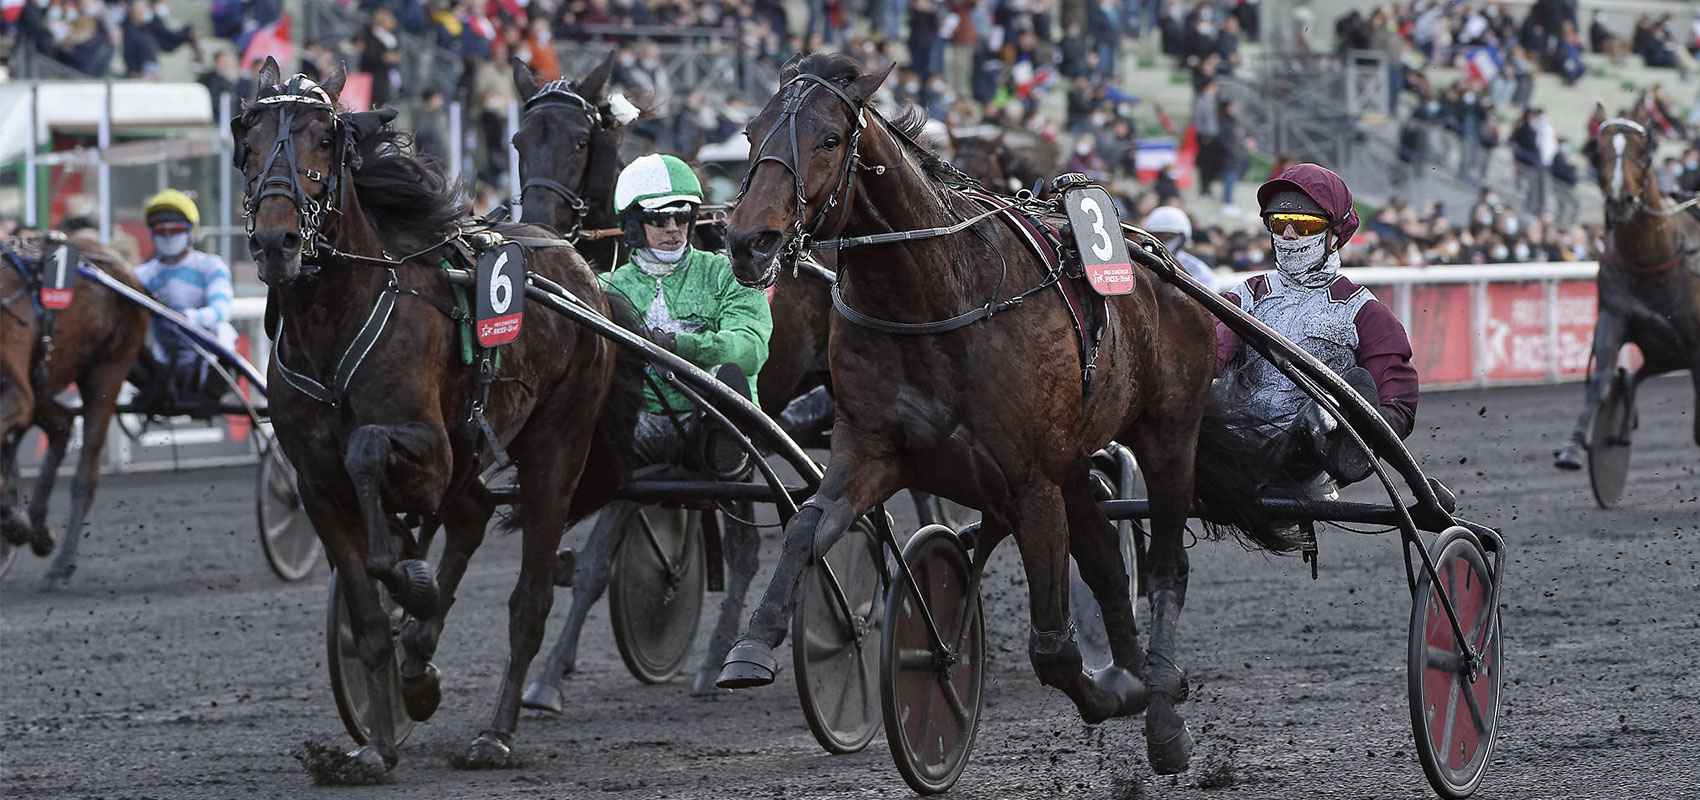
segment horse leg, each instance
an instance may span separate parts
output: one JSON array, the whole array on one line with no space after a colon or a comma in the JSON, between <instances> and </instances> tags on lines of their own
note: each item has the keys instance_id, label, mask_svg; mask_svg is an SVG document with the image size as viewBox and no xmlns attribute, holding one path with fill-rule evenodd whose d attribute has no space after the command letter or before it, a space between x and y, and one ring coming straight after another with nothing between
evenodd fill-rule
<instances>
[{"instance_id":1,"label":"horse leg","mask_svg":"<svg viewBox=\"0 0 1700 800\"><path fill-rule=\"evenodd\" d=\"M1083 720L1093 725L1114 716L1136 713L1145 706L1145 690L1127 669L1115 665L1094 675L1085 670L1069 617L1069 597L1067 512L1060 487L1047 483L1029 487L1015 500L1011 525L1020 551L1029 586L1030 622L1029 656L1035 672L1042 684L1062 690L1076 705ZM1131 603L1123 602L1128 614L1131 619Z\"/></svg>"},{"instance_id":2,"label":"horse leg","mask_svg":"<svg viewBox=\"0 0 1700 800\"><path fill-rule=\"evenodd\" d=\"M399 759L394 732L389 666L394 658L390 615L381 604L376 586L364 568L361 541L374 538L366 535L357 516L352 518L335 508L322 491L303 485L301 495L304 507L338 576L338 583L354 637L354 654L364 668L368 705L365 723L367 742L348 754L352 760L370 770L384 772L394 767ZM388 530L380 530L379 535L388 536Z\"/></svg>"},{"instance_id":3,"label":"horse leg","mask_svg":"<svg viewBox=\"0 0 1700 800\"><path fill-rule=\"evenodd\" d=\"M785 637L797 588L804 570L830 549L860 516L895 493L899 487L899 469L884 451L876 452L856 438L856 433L840 423L832 435L833 450L819 489L786 524L780 557L770 582L751 618L745 633L727 654L716 685L723 689L752 688L772 683L779 667L773 650Z\"/></svg>"},{"instance_id":4,"label":"horse leg","mask_svg":"<svg viewBox=\"0 0 1700 800\"><path fill-rule=\"evenodd\" d=\"M525 707L558 713L564 709L565 698L561 683L565 676L575 671L577 648L588 614L604 593L611 579L613 561L621 543L626 521L637 511L637 504L617 500L602 510L575 564L572 597L567 616L558 639L538 673L537 679L527 686L522 698Z\"/></svg>"},{"instance_id":5,"label":"horse leg","mask_svg":"<svg viewBox=\"0 0 1700 800\"><path fill-rule=\"evenodd\" d=\"M564 531L569 503L584 468L591 441L591 430L581 430L576 441L569 435L564 442L556 429L534 432L529 424L509 450L520 466L522 547L522 559L518 579L509 599L510 654L489 727L473 740L466 754L466 764L475 768L500 768L508 765L520 710L522 690L530 663L540 649L553 599L556 554ZM564 417L559 402L540 406L533 420L557 420ZM564 408L595 407L580 397L566 396Z\"/></svg>"},{"instance_id":6,"label":"horse leg","mask_svg":"<svg viewBox=\"0 0 1700 800\"><path fill-rule=\"evenodd\" d=\"M1617 363L1618 354L1627 336L1627 321L1622 315L1602 307L1599 311L1594 337L1593 350L1594 369L1586 383L1584 406L1571 436L1554 453L1556 467L1564 469L1581 469L1583 465L1582 453L1588 446L1587 436L1603 394L1610 385Z\"/></svg>"},{"instance_id":7,"label":"horse leg","mask_svg":"<svg viewBox=\"0 0 1700 800\"><path fill-rule=\"evenodd\" d=\"M344 463L354 486L367 539L365 570L389 589L398 604L414 618L429 619L437 615L438 589L426 563L419 559L402 559L383 504L383 488L386 476L393 466L403 466L429 473L429 462L448 460L444 458L432 459L433 451L445 455L450 449L445 435L427 423L408 423L399 425L364 425L356 429L349 438ZM430 487L412 487L408 475L391 476L396 485L428 493ZM445 484L449 468L445 465L437 471Z\"/></svg>"},{"instance_id":8,"label":"horse leg","mask_svg":"<svg viewBox=\"0 0 1700 800\"><path fill-rule=\"evenodd\" d=\"M749 586L759 568L760 536L756 528L723 515L722 542L728 570L720 614L710 640L704 663L696 675L691 692L692 696L714 696L724 691L715 686L720 666L738 634ZM746 501L734 504L733 514L745 519L753 519L753 504Z\"/></svg>"},{"instance_id":9,"label":"horse leg","mask_svg":"<svg viewBox=\"0 0 1700 800\"><path fill-rule=\"evenodd\" d=\"M1132 444L1149 489L1151 516L1151 544L1148 556L1149 597L1152 613L1150 640L1142 677L1152 696L1146 714L1146 735L1149 761L1156 774L1177 774L1187 769L1193 745L1191 734L1175 708L1188 695L1188 681L1175 662L1177 621L1184 605L1189 571L1189 558L1182 539L1193 496L1197 432L1201 418L1195 413L1181 420L1152 417L1137 424Z\"/></svg>"},{"instance_id":10,"label":"horse leg","mask_svg":"<svg viewBox=\"0 0 1700 800\"><path fill-rule=\"evenodd\" d=\"M46 557L54 551L55 539L46 524L48 506L59 468L65 455L72 430L73 416L55 402L50 400L39 404L36 409L35 420L46 436L47 444L36 482L32 490L28 510L31 549L38 557ZM51 572L44 578L40 587L41 591L51 591L69 576L69 572L56 576Z\"/></svg>"},{"instance_id":11,"label":"horse leg","mask_svg":"<svg viewBox=\"0 0 1700 800\"><path fill-rule=\"evenodd\" d=\"M446 539L436 578L439 592L436 615L431 619L409 619L400 637L404 652L399 671L402 683L401 690L409 717L417 721L429 720L440 702L441 672L431 663L448 613L455 601L455 595L472 555L483 542L490 517L494 510L492 504L475 498L472 492L464 492L454 499L443 520Z\"/></svg>"},{"instance_id":12,"label":"horse leg","mask_svg":"<svg viewBox=\"0 0 1700 800\"><path fill-rule=\"evenodd\" d=\"M29 525L23 511L18 506L18 485L20 472L17 456L25 432L24 428L8 429L0 440L0 533L10 545L21 547L29 543L31 537Z\"/></svg>"},{"instance_id":13,"label":"horse leg","mask_svg":"<svg viewBox=\"0 0 1700 800\"><path fill-rule=\"evenodd\" d=\"M118 395L128 368L121 364L109 364L81 378L79 384L83 413L83 439L79 454L78 467L72 482L71 502L64 541L41 584L41 591L54 591L74 573L82 526L100 478L100 460Z\"/></svg>"}]
</instances>

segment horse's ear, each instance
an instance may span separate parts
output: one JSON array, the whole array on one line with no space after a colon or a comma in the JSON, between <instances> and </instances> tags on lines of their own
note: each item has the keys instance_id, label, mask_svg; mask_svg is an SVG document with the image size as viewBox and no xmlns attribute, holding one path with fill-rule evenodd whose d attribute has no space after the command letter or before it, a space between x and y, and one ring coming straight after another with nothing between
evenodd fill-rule
<instances>
[{"instance_id":1,"label":"horse's ear","mask_svg":"<svg viewBox=\"0 0 1700 800\"><path fill-rule=\"evenodd\" d=\"M801 70L801 64L808 54L799 50L780 67L779 74L779 79L782 84L787 83L798 75Z\"/></svg>"},{"instance_id":2,"label":"horse's ear","mask_svg":"<svg viewBox=\"0 0 1700 800\"><path fill-rule=\"evenodd\" d=\"M516 56L511 59L512 63L514 82L518 97L522 103L536 94L539 85L535 74L526 62Z\"/></svg>"},{"instance_id":3,"label":"horse's ear","mask_svg":"<svg viewBox=\"0 0 1700 800\"><path fill-rule=\"evenodd\" d=\"M601 103L612 75L615 64L615 58L614 51L610 51L603 61L581 80L576 83L575 88L586 100L594 105Z\"/></svg>"},{"instance_id":4,"label":"horse's ear","mask_svg":"<svg viewBox=\"0 0 1700 800\"><path fill-rule=\"evenodd\" d=\"M386 125L395 119L398 114L398 110L394 108L383 108L375 110L351 113L342 116L348 126L353 139L357 142L366 137L376 134Z\"/></svg>"},{"instance_id":5,"label":"horse's ear","mask_svg":"<svg viewBox=\"0 0 1700 800\"><path fill-rule=\"evenodd\" d=\"M281 82L281 69L273 56L268 56L258 72L256 84L260 87L278 86Z\"/></svg>"},{"instance_id":6,"label":"horse's ear","mask_svg":"<svg viewBox=\"0 0 1700 800\"><path fill-rule=\"evenodd\" d=\"M319 85L328 94L333 105L337 102L345 85L347 76L346 66L344 62L339 61L334 71Z\"/></svg>"},{"instance_id":7,"label":"horse's ear","mask_svg":"<svg viewBox=\"0 0 1700 800\"><path fill-rule=\"evenodd\" d=\"M862 75L853 81L848 91L849 96L859 104L865 103L872 97L874 93L887 78L895 67L895 62L879 72Z\"/></svg>"}]
</instances>

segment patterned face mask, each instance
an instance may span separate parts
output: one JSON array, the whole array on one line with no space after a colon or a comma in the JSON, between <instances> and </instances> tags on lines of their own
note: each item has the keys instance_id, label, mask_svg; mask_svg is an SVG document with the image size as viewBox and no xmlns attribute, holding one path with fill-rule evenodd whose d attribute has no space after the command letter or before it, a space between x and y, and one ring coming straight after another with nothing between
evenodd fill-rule
<instances>
[{"instance_id":1,"label":"patterned face mask","mask_svg":"<svg viewBox=\"0 0 1700 800\"><path fill-rule=\"evenodd\" d=\"M1330 258L1327 249L1327 232L1290 240L1276 238L1272 239L1276 267L1292 281L1306 287L1315 288L1330 282L1338 268L1338 259Z\"/></svg>"},{"instance_id":2,"label":"patterned face mask","mask_svg":"<svg viewBox=\"0 0 1700 800\"><path fill-rule=\"evenodd\" d=\"M179 257L187 250L189 243L189 235L187 231L176 233L164 234L156 233L152 236L156 255L170 259Z\"/></svg>"}]
</instances>

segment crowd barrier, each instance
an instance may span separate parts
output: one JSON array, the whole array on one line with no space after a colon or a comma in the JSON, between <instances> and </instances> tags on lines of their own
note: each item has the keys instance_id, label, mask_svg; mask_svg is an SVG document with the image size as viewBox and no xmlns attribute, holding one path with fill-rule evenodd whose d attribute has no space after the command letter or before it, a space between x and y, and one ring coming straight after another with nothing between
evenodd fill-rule
<instances>
[{"instance_id":1,"label":"crowd barrier","mask_svg":"<svg viewBox=\"0 0 1700 800\"><path fill-rule=\"evenodd\" d=\"M1466 266L1355 268L1342 273L1371 290L1394 311L1409 332L1423 391L1503 385L1583 380L1588 366L1597 302L1595 261ZM108 438L106 470L123 472L250 462L257 458L256 440L245 419L225 419L206 424L180 424L174 427L152 426L136 439L116 427ZM239 349L264 373L272 345L262 332L263 297L239 297L233 303L233 321L240 335ZM25 467L34 467L45 444L34 432L21 450ZM1233 288L1254 272L1223 276L1220 286Z\"/></svg>"}]
</instances>

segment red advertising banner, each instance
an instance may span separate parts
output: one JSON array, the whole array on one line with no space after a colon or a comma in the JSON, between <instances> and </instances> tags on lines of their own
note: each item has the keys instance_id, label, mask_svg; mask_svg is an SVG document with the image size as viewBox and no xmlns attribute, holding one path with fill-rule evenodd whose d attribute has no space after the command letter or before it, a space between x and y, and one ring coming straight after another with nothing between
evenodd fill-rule
<instances>
[{"instance_id":1,"label":"red advertising banner","mask_svg":"<svg viewBox=\"0 0 1700 800\"><path fill-rule=\"evenodd\" d=\"M1413 349L1413 360L1423 385L1470 382L1474 377L1472 343L1471 286L1462 284L1419 284L1408 287L1411 294L1411 316L1409 333Z\"/></svg>"},{"instance_id":2,"label":"red advertising banner","mask_svg":"<svg viewBox=\"0 0 1700 800\"><path fill-rule=\"evenodd\" d=\"M1552 343L1549 333L1549 308L1546 302L1546 288L1540 281L1489 284L1487 288L1487 317L1483 327L1486 337L1481 352L1486 361L1484 373L1489 381L1545 378L1550 372Z\"/></svg>"}]
</instances>

